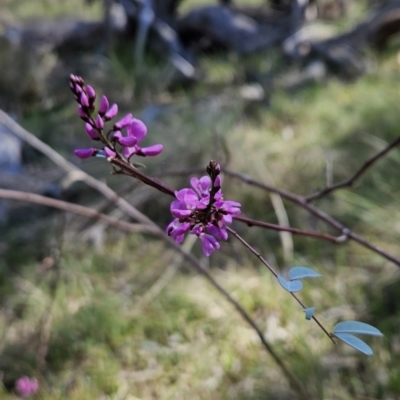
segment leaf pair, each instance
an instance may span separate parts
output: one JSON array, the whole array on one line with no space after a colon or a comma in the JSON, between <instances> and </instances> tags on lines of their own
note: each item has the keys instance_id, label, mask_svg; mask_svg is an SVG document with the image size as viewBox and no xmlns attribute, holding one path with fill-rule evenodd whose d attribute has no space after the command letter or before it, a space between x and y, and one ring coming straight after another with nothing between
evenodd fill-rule
<instances>
[{"instance_id":1,"label":"leaf pair","mask_svg":"<svg viewBox=\"0 0 400 400\"><path fill-rule=\"evenodd\" d=\"M283 288L288 291L292 293L301 291L303 285L300 279L307 278L321 277L322 275L311 269L306 267L298 266L299 267L294 267L290 269L288 275L290 281L286 281L282 276L278 275L277 279Z\"/></svg>"},{"instance_id":2,"label":"leaf pair","mask_svg":"<svg viewBox=\"0 0 400 400\"><path fill-rule=\"evenodd\" d=\"M372 349L363 341L357 337L352 334L362 334L374 336L383 336L383 334L376 328L368 324L356 321L345 321L339 323L335 326L333 331L333 335L345 343L359 351L367 355L372 355L373 353Z\"/></svg>"}]
</instances>

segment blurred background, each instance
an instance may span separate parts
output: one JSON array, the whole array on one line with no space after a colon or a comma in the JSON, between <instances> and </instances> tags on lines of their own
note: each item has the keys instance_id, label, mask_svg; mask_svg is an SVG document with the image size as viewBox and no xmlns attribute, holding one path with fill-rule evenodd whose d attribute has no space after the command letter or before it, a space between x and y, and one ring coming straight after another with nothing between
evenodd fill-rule
<instances>
[{"instance_id":1,"label":"blurred background","mask_svg":"<svg viewBox=\"0 0 400 400\"><path fill-rule=\"evenodd\" d=\"M91 146L68 86L70 72L78 75L120 107L120 116L130 111L149 126L148 144L163 143L165 150L158 158L144 160L149 174L159 175L174 188L187 187L191 168L204 168L211 159L261 181L304 196L352 175L366 160L396 138L400 131L400 1L370 0L181 0L68 0L0 0L0 108L18 123L82 169L109 185L163 228L170 222L169 198L127 177L111 175L110 165L101 159L78 160L72 155L75 148ZM145 234L126 234L97 221L27 203L0 200L0 399L16 399L15 382L22 376L38 379L40 390L31 398L80 400L85 399L139 400L160 399L296 399L298 395L251 330L224 299L161 241ZM300 307L253 256L232 239L206 261L197 242L186 242L184 247L208 264L212 275L247 309L279 356L304 385L310 399L400 399L400 290L398 266L351 241L338 245L304 237L233 225L281 274L294 265L305 265L318 271L325 277L307 283L300 297L312 307L329 330L340 320L359 320L375 325L386 337L368 341L375 353L369 358L342 344L334 346L315 323L306 321ZM395 149L373 167L353 188L341 190L314 202L317 206L378 246L399 257L400 153ZM0 187L31 192L92 207L125 221L129 218L92 189L70 176L37 150L17 138L0 117ZM334 234L338 233L294 204L225 176L225 198L239 200L246 216L273 223Z\"/></svg>"}]
</instances>

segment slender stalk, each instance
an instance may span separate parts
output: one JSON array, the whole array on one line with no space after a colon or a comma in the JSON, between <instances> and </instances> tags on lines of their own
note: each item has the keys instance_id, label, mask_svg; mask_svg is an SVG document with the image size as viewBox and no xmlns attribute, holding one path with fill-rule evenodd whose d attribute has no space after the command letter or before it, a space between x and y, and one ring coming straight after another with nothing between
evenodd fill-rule
<instances>
[{"instance_id":1,"label":"slender stalk","mask_svg":"<svg viewBox=\"0 0 400 400\"><path fill-rule=\"evenodd\" d=\"M123 174L133 177L152 187L153 187L162 192L171 196L175 196L175 190L157 179L149 176L133 166L127 162L119 159L115 157L112 157L108 159L113 165L118 167Z\"/></svg>"},{"instance_id":2,"label":"slender stalk","mask_svg":"<svg viewBox=\"0 0 400 400\"><path fill-rule=\"evenodd\" d=\"M257 251L247 242L235 231L229 227L226 229L235 237L252 253L260 260L262 264L266 266L271 273L276 277L277 279L278 275L275 271L269 264L261 255L258 251ZM314 315L312 318L329 338L335 344L331 334L328 331ZM303 309L307 309L303 302L299 299L295 293L291 292L290 293L302 307Z\"/></svg>"},{"instance_id":3,"label":"slender stalk","mask_svg":"<svg viewBox=\"0 0 400 400\"><path fill-rule=\"evenodd\" d=\"M235 216L234 219L240 222L246 223L249 227L253 226L257 226L273 230L280 231L288 232L299 235L307 236L318 239L326 240L335 243L340 243L346 240L343 236L337 237L327 234L302 230L295 228L278 225L256 220L251 219L247 217L241 216Z\"/></svg>"}]
</instances>

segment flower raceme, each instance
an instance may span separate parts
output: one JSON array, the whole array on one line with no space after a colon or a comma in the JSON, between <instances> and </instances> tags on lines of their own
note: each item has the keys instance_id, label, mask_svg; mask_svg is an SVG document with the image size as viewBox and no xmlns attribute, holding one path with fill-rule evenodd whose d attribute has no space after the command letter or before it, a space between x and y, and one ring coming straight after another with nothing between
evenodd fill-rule
<instances>
[{"instance_id":1,"label":"flower raceme","mask_svg":"<svg viewBox=\"0 0 400 400\"><path fill-rule=\"evenodd\" d=\"M31 379L27 376L23 376L16 381L15 385L15 389L19 395L23 397L27 397L35 394L39 389L39 384L37 380L38 379Z\"/></svg>"},{"instance_id":2,"label":"flower raceme","mask_svg":"<svg viewBox=\"0 0 400 400\"><path fill-rule=\"evenodd\" d=\"M171 204L171 213L175 219L167 226L167 233L178 243L182 242L186 233L194 234L200 238L205 256L210 256L214 250L221 248L219 241L228 239L227 225L232 223L232 217L240 214L241 203L224 200L221 188L220 166L212 160L207 167L207 175L198 179L193 177L190 181L192 188L186 188L175 192L176 199ZM92 140L103 144L102 148L90 148L76 149L74 154L82 160L93 156L115 158L128 163L132 156L156 156L162 152L163 146L159 144L147 147L140 147L138 143L142 141L147 134L147 127L143 122L129 114L113 124L112 128L106 133L104 132L105 124L117 117L118 108L116 104L110 105L106 96L102 96L97 112L95 105L96 95L95 91L90 85L86 85L80 76L70 75L70 88L78 104L78 114L85 123L85 130L88 137Z\"/></svg>"},{"instance_id":3,"label":"flower raceme","mask_svg":"<svg viewBox=\"0 0 400 400\"><path fill-rule=\"evenodd\" d=\"M110 107L107 97L103 95L97 112L95 106L96 92L90 85L86 85L81 77L70 74L70 87L78 104L78 114L85 123L85 127L86 133L90 139L100 142L104 145L101 149L93 148L76 149L74 153L78 158L85 159L93 156L106 157L120 157L129 160L134 155L145 157L148 156L156 156L162 152L163 146L159 144L147 147L141 147L137 144L144 139L147 134L147 127L142 121L133 117L132 114L128 114L114 124L107 134L104 133L105 124L115 118L118 112L118 107L116 103Z\"/></svg>"},{"instance_id":4,"label":"flower raceme","mask_svg":"<svg viewBox=\"0 0 400 400\"><path fill-rule=\"evenodd\" d=\"M215 250L220 248L219 240L227 240L228 233L226 228L228 224L232 223L232 217L240 214L240 210L241 204L237 202L224 200L221 187L220 167L215 161L211 161L207 169L209 175L204 176L199 179L192 177L190 181L192 188L185 188L175 192L176 200L173 201L170 206L171 213L175 218L168 226L166 230L168 235L172 237L177 243L181 243L184 239L185 233L190 233L199 237L202 243L203 251L206 256L210 256Z\"/></svg>"}]
</instances>

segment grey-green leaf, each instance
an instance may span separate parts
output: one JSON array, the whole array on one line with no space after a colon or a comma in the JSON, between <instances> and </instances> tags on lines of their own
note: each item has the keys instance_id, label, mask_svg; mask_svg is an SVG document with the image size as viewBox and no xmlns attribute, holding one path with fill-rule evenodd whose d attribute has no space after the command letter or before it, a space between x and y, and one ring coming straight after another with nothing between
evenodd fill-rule
<instances>
[{"instance_id":1,"label":"grey-green leaf","mask_svg":"<svg viewBox=\"0 0 400 400\"><path fill-rule=\"evenodd\" d=\"M284 289L290 292L299 292L302 288L303 287L302 282L297 280L293 281L286 281L282 276L278 275L278 277L277 277L279 282Z\"/></svg>"},{"instance_id":2,"label":"grey-green leaf","mask_svg":"<svg viewBox=\"0 0 400 400\"><path fill-rule=\"evenodd\" d=\"M290 269L288 275L290 280L300 279L307 278L321 277L322 275L315 271L309 268L301 266L297 266Z\"/></svg>"},{"instance_id":3,"label":"grey-green leaf","mask_svg":"<svg viewBox=\"0 0 400 400\"><path fill-rule=\"evenodd\" d=\"M308 320L311 320L313 316L315 309L315 307L312 307L304 309L305 314L305 318Z\"/></svg>"},{"instance_id":4,"label":"grey-green leaf","mask_svg":"<svg viewBox=\"0 0 400 400\"><path fill-rule=\"evenodd\" d=\"M352 335L347 333L334 333L334 335L345 343L359 351L367 355L372 355L373 353L372 349L363 341L355 336Z\"/></svg>"},{"instance_id":5,"label":"grey-green leaf","mask_svg":"<svg viewBox=\"0 0 400 400\"><path fill-rule=\"evenodd\" d=\"M337 324L334 328L333 333L344 333L363 334L377 336L383 336L383 334L376 328L368 324L362 322L354 321L345 321Z\"/></svg>"}]
</instances>

